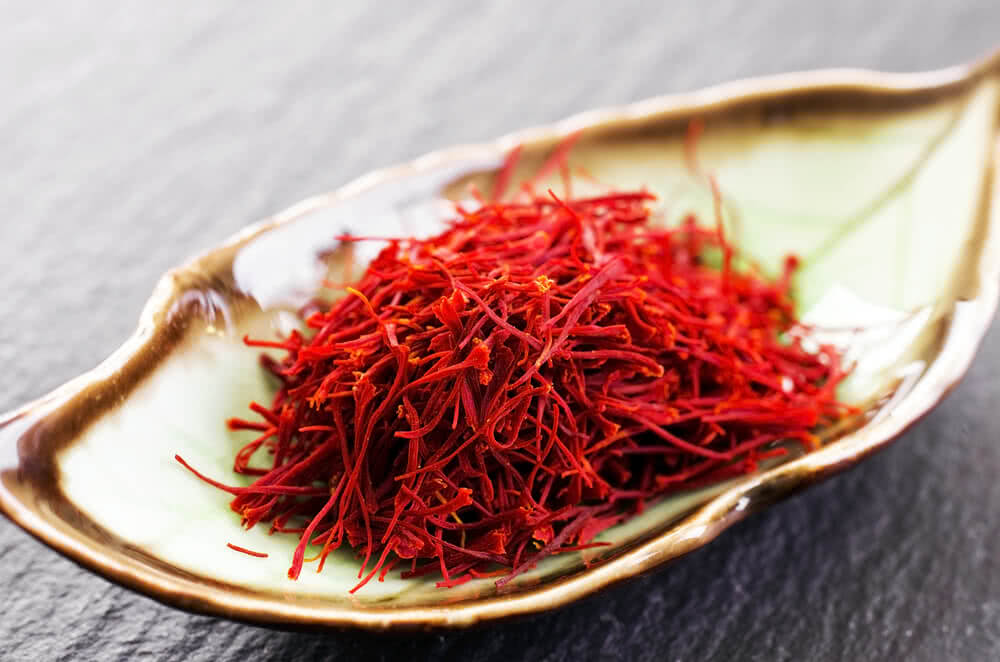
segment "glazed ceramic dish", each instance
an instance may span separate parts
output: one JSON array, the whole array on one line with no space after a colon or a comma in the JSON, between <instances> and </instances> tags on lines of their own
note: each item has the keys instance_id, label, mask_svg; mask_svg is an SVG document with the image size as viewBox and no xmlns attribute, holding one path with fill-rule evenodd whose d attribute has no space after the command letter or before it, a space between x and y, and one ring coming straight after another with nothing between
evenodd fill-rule
<instances>
[{"instance_id":1,"label":"glazed ceramic dish","mask_svg":"<svg viewBox=\"0 0 1000 662\"><path fill-rule=\"evenodd\" d=\"M360 179L338 191L303 202L164 276L147 305L134 335L99 367L0 420L0 506L6 515L53 548L108 578L180 607L253 621L308 626L354 626L372 629L454 627L555 608L702 546L747 514L856 462L890 442L940 401L966 371L996 309L1000 272L1000 208L995 201L998 116L1000 112L1000 55L973 65L924 74L825 71L752 80L588 114L486 144L449 149ZM297 582L285 576L297 538L242 530L223 493L197 480L173 460L177 453L214 478L233 484L232 455L246 440L223 425L252 399L267 400L272 389L241 337L285 332L297 323L295 308L318 292L328 271L341 268L345 251L332 237L347 232L375 235L428 234L441 226L451 203L475 185L486 190L509 148L524 143L519 175L528 175L565 135L582 131L570 161L600 181L620 188L646 186L659 195L658 218L668 224L687 212L709 214L711 194L683 163L684 129L693 117L706 122L697 155L704 168L715 174L725 196L728 231L744 251L773 273L789 251L804 261L795 285L800 312L824 340L840 344L856 367L840 394L866 411L850 425L824 431L825 446L738 479L670 497L600 536L610 546L550 557L499 591L488 578L449 589L435 588L435 578L374 582L352 597L359 564L349 550L340 550L319 574L306 570ZM234 553L227 542L269 553L265 560Z\"/></svg>"}]
</instances>

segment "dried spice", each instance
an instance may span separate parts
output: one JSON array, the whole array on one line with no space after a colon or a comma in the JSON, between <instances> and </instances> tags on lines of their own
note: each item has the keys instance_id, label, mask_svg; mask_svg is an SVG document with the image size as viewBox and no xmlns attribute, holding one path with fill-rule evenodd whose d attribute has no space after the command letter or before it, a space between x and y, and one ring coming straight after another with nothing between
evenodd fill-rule
<instances>
[{"instance_id":1,"label":"dried spice","mask_svg":"<svg viewBox=\"0 0 1000 662\"><path fill-rule=\"evenodd\" d=\"M789 443L814 448L814 429L845 414L834 392L845 373L833 347L811 352L802 347L788 287L796 262L789 257L783 277L771 282L741 262L721 227L701 228L693 216L671 229L652 223L652 194L639 190L575 198L533 193L529 185L508 202L484 202L474 209L459 207L447 231L426 240L393 238L341 299L305 319L306 330L276 341L245 339L248 345L283 350L280 361L263 355L262 364L281 384L270 404L251 403L254 420L230 419L229 427L260 434L236 455L234 471L256 477L248 487L230 487L191 471L234 496L231 504L247 528L269 522L271 532L299 536L288 577L297 579L306 561L317 561L319 571L331 551L347 543L361 559L358 588L403 563L406 577L440 572L442 587L489 575L502 585L549 555L592 546L595 536L667 494L755 471L763 459L787 453ZM498 192L508 187L517 152L499 175Z\"/></svg>"},{"instance_id":2,"label":"dried spice","mask_svg":"<svg viewBox=\"0 0 1000 662\"><path fill-rule=\"evenodd\" d=\"M235 551L251 556L259 558L267 558L269 554L254 551L235 545L231 543L227 543L227 547Z\"/></svg>"}]
</instances>

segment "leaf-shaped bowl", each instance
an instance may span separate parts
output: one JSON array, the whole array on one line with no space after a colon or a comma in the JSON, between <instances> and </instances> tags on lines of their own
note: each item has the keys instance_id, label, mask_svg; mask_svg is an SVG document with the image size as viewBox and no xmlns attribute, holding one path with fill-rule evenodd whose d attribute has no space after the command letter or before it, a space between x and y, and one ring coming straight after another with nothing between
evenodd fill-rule
<instances>
[{"instance_id":1,"label":"leaf-shaped bowl","mask_svg":"<svg viewBox=\"0 0 1000 662\"><path fill-rule=\"evenodd\" d=\"M1000 209L995 200L1000 54L974 64L920 75L838 70L768 77L581 115L484 144L441 151L404 165L370 174L331 194L307 200L164 276L146 306L135 334L102 365L0 420L0 507L7 516L60 552L115 581L184 608L254 621L311 626L355 626L373 629L455 627L557 607L704 545L745 515L862 459L891 441L940 401L966 371L996 309L1000 276ZM344 257L333 237L346 231L371 235L421 234L439 225L451 198L462 195L470 182L487 189L507 150L523 143L520 175L537 166L563 137L581 130L571 161L603 182L622 187L648 186L662 197L664 216L707 209L711 196L683 164L684 129L692 118L703 118L706 128L697 152L704 168L715 173L728 203L730 231L744 250L768 269L790 251L805 260L796 284L800 311L858 363L842 397L865 406L866 415L853 429L833 431L826 446L743 478L672 497L601 535L611 546L552 557L499 592L489 578L439 590L433 580L388 578L350 596L359 566L348 550L335 556L320 574L306 571L297 582L285 577L295 537L243 531L224 494L196 480L172 460L177 452L213 477L235 482L230 463L242 437L225 429L224 420L270 392L251 350L240 341L244 333L268 334L295 322L291 310L317 292L327 271ZM228 542L269 553L266 559L246 557L225 547Z\"/></svg>"}]
</instances>

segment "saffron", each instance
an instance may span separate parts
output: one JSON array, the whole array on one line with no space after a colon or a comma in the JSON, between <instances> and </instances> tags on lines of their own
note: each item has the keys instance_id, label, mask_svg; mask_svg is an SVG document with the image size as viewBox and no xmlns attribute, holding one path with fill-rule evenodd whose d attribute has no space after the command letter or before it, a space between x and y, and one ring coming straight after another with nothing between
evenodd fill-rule
<instances>
[{"instance_id":1,"label":"saffron","mask_svg":"<svg viewBox=\"0 0 1000 662\"><path fill-rule=\"evenodd\" d=\"M561 197L527 183L505 202L519 150L514 151L499 175L492 199L474 210L460 208L446 231L428 239L393 238L341 299L304 317L307 331L278 340L246 340L247 345L283 350L285 358L261 362L281 385L269 405L250 404L254 420L230 419L228 427L257 434L235 457L234 472L255 476L249 487L229 488L182 464L204 480L233 494L231 505L247 529L268 522L272 532L299 536L288 577L299 578L308 545L316 545L319 570L329 553L346 544L361 558L357 589L405 560L404 577L440 573L440 586L454 586L477 577L496 577L500 587L548 555L600 546L593 537L667 494L756 471L761 461L785 454L790 443L808 450L816 445L815 429L851 411L836 400L835 389L846 372L834 347L808 352L800 343L790 290L793 258L782 278L772 282L742 262L721 227L701 227L692 215L676 228L656 227L650 220L654 196L644 190L614 191L592 197ZM548 172L564 171L570 140L542 168ZM721 270L705 264L707 250L724 256ZM250 458L264 459L267 468L251 468Z\"/></svg>"},{"instance_id":2,"label":"saffron","mask_svg":"<svg viewBox=\"0 0 1000 662\"><path fill-rule=\"evenodd\" d=\"M269 554L254 551L235 545L231 543L227 543L227 547L235 551L240 552L247 555L259 558L267 558Z\"/></svg>"}]
</instances>

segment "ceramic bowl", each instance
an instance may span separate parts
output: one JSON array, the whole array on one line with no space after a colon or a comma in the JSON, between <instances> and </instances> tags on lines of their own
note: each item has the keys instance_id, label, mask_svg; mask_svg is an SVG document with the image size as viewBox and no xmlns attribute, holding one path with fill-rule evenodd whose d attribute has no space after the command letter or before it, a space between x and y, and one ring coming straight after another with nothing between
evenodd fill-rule
<instances>
[{"instance_id":1,"label":"ceramic bowl","mask_svg":"<svg viewBox=\"0 0 1000 662\"><path fill-rule=\"evenodd\" d=\"M455 627L558 607L705 545L747 514L853 464L890 442L938 403L965 373L996 309L1000 276L1000 212L996 200L997 123L1000 112L1000 55L969 65L920 75L833 70L756 79L589 113L487 143L439 151L404 165L372 173L333 193L302 202L165 275L148 302L134 335L100 366L0 420L0 509L28 532L81 564L111 579L178 607L253 621L301 626L353 626L372 629ZM771 272L790 251L804 260L795 284L799 311L827 340L840 344L856 366L841 395L866 410L853 427L828 431L824 447L738 479L672 497L601 535L608 547L551 557L500 591L488 578L449 589L435 588L435 578L403 580L391 575L352 596L359 564L349 550L341 550L319 574L306 570L297 582L285 576L296 538L242 530L225 494L196 480L173 460L176 452L214 478L233 483L232 456L246 438L225 428L224 419L242 413L249 399L267 399L271 387L242 336L287 330L297 323L292 311L321 288L324 275L340 266L346 249L332 238L346 231L371 235L426 234L441 226L452 200L465 195L472 184L486 191L508 150L523 143L518 177L531 172L566 135L581 131L569 162L602 182L620 187L647 186L660 196L657 214L667 224L685 212L710 213L710 192L684 163L684 130L694 117L705 122L697 154L703 168L714 173L725 196L728 230L743 250ZM226 548L227 541L269 554L266 559L247 557Z\"/></svg>"}]
</instances>

